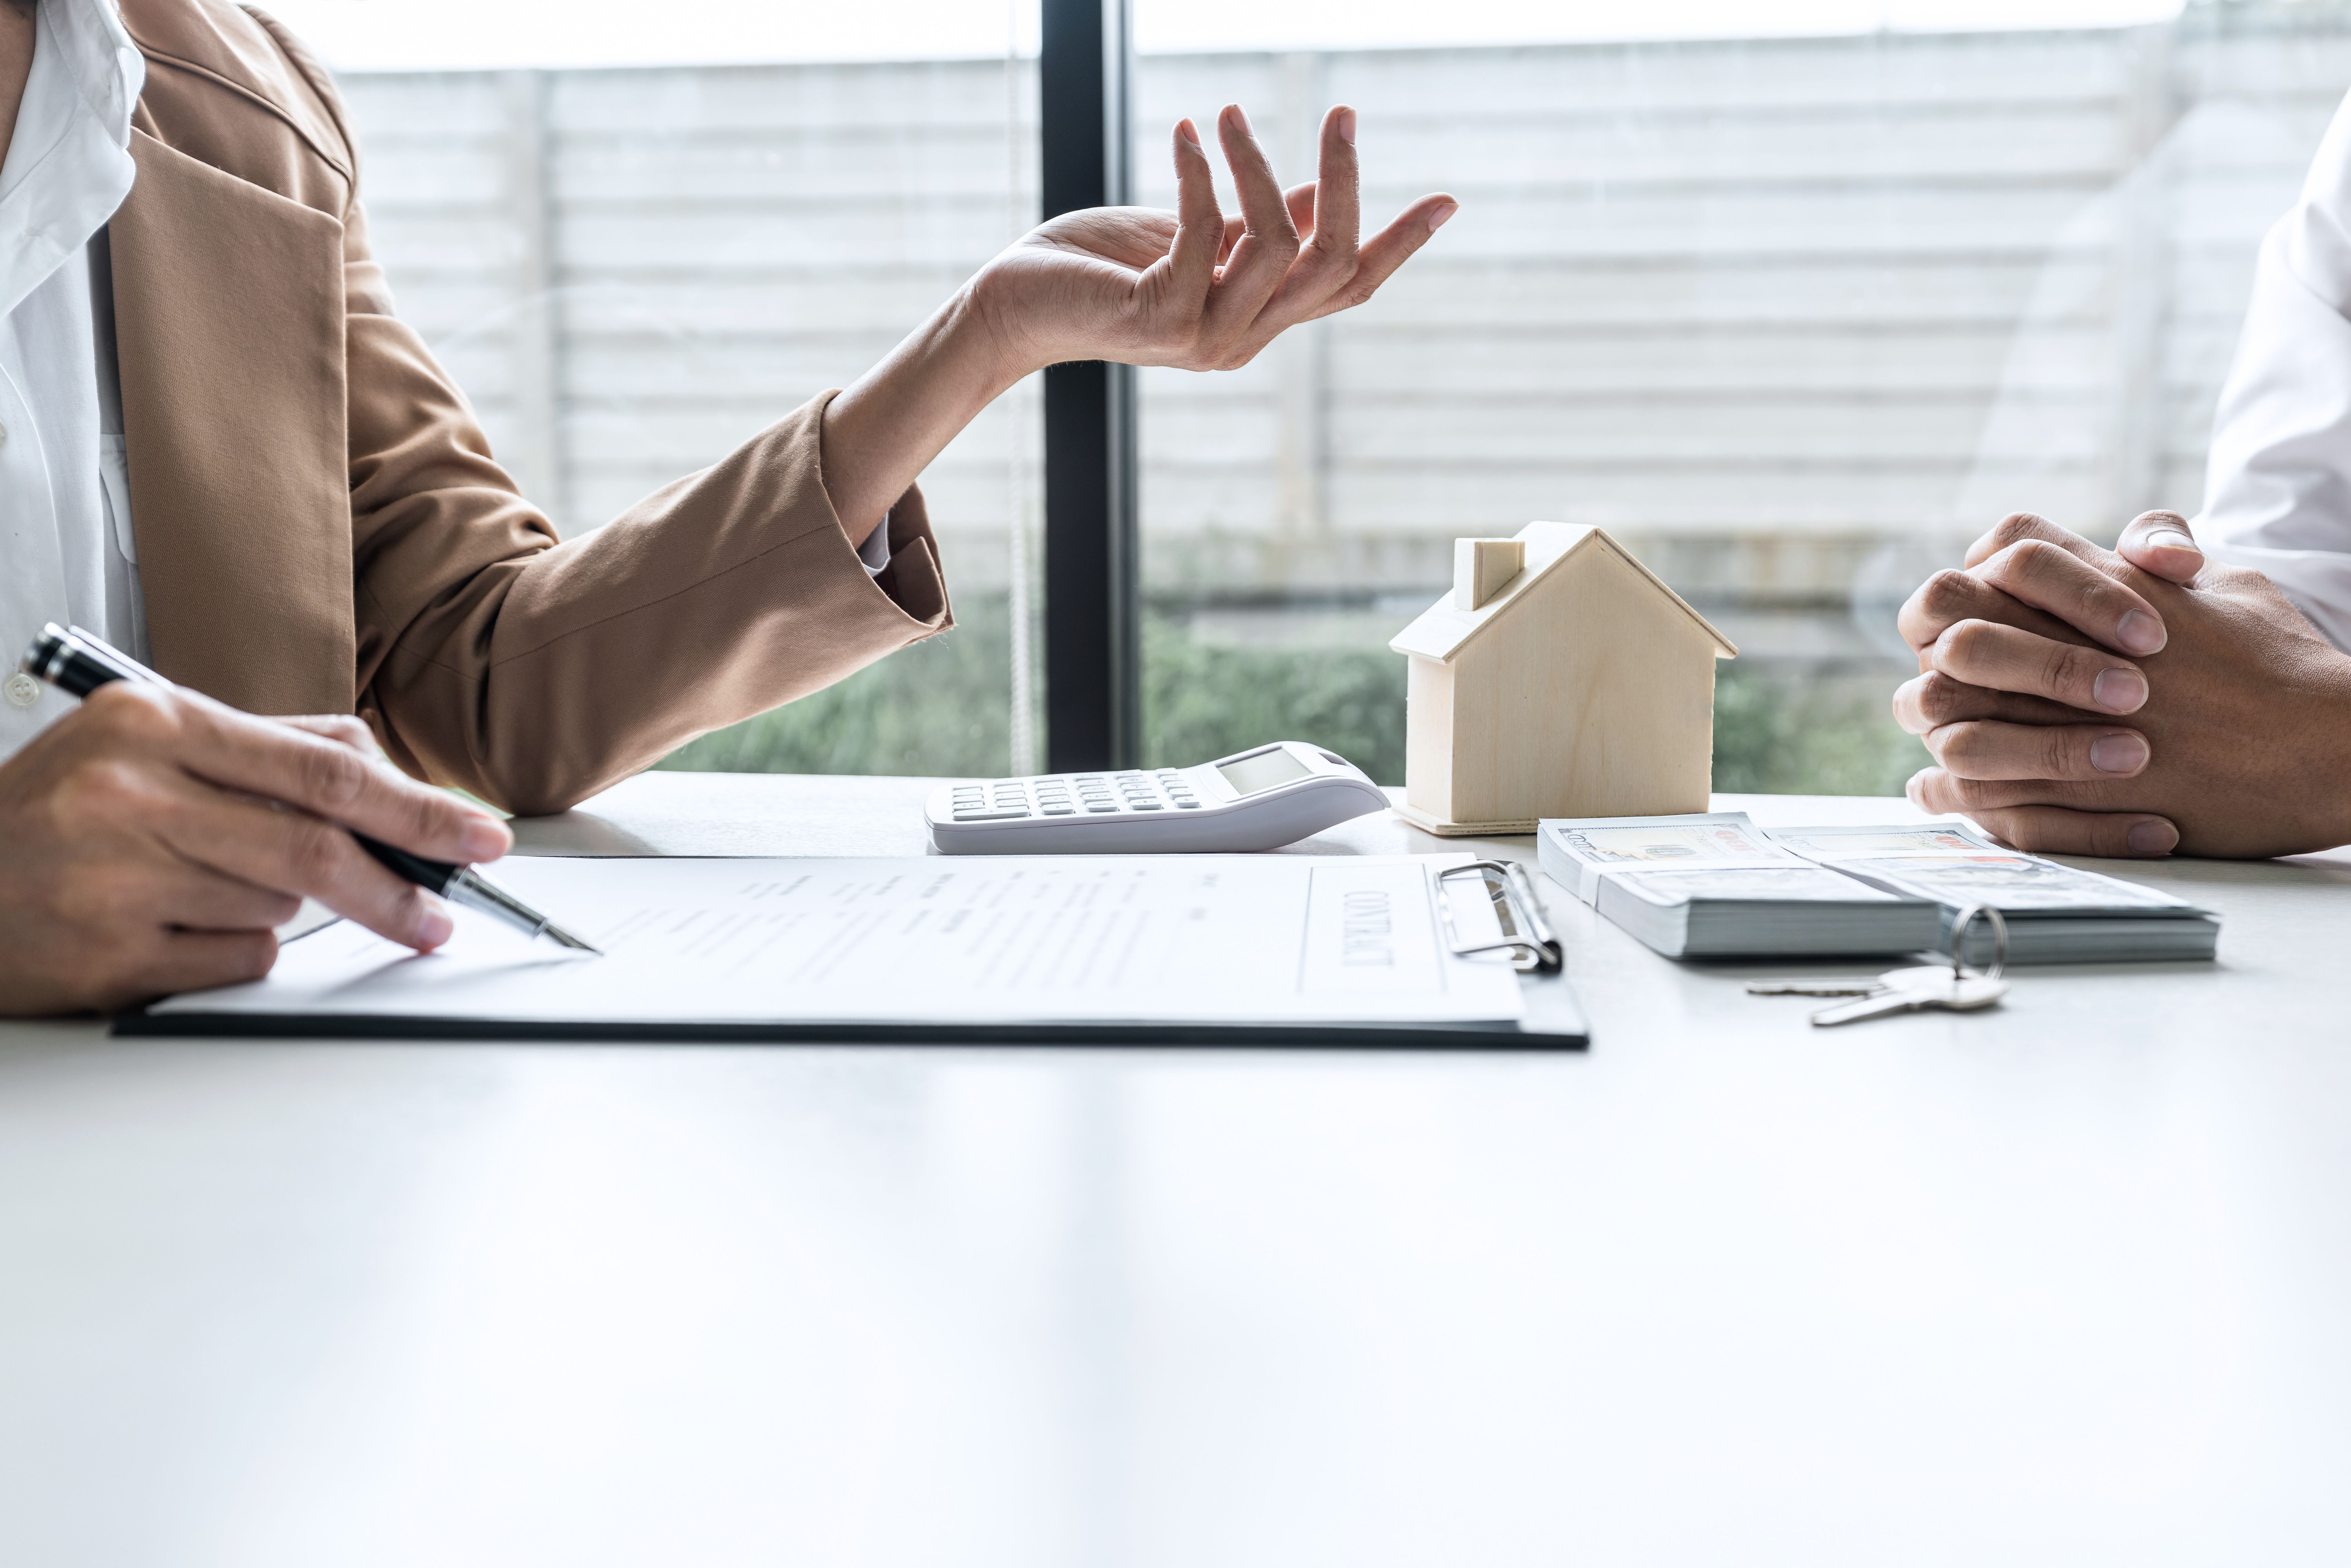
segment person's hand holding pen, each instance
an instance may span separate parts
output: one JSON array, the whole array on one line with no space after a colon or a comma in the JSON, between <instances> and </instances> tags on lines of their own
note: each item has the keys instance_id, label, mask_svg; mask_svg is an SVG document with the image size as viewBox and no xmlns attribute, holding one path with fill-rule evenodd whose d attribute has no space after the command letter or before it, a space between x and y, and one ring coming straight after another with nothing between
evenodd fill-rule
<instances>
[{"instance_id":1,"label":"person's hand holding pen","mask_svg":"<svg viewBox=\"0 0 2351 1568\"><path fill-rule=\"evenodd\" d=\"M364 852L347 828L435 860L493 861L512 847L511 833L491 814L405 778L383 760L365 726L352 716L252 717L186 689L121 682L105 686L0 766L0 1016L116 1009L162 994L259 978L276 961L275 926L293 917L305 894L385 937L423 952L446 941L454 927L448 908Z\"/></svg>"},{"instance_id":2,"label":"person's hand holding pen","mask_svg":"<svg viewBox=\"0 0 2351 1568\"><path fill-rule=\"evenodd\" d=\"M852 543L862 543L932 458L992 400L1029 374L1057 362L1098 360L1207 371L1242 367L1288 328L1363 304L1459 209L1455 198L1438 192L1418 197L1368 240L1361 238L1356 110L1332 108L1320 125L1318 179L1284 191L1241 108L1229 104L1216 118L1217 141L1232 177L1241 213L1228 218L1218 206L1208 153L1192 120L1180 120L1170 132L1179 210L1122 207L1079 210L1045 222L995 257L882 362L832 401L823 422L825 485Z\"/></svg>"}]
</instances>

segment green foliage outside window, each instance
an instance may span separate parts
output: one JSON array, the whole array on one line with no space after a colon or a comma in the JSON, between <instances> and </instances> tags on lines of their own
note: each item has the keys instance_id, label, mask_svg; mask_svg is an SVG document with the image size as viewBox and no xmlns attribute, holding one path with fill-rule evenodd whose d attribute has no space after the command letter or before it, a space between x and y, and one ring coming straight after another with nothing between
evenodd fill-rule
<instances>
[{"instance_id":1,"label":"green foliage outside window","mask_svg":"<svg viewBox=\"0 0 2351 1568\"><path fill-rule=\"evenodd\" d=\"M677 770L1000 776L1008 770L1007 674L1010 635L1007 601L1000 596L959 601L956 631L904 650L820 693L690 743L658 766ZM1145 625L1145 761L1153 766L1191 764L1276 738L1309 739L1348 756L1384 784L1404 780L1405 661L1386 650L1241 648L1198 637L1181 618L1155 614ZM1922 747L1891 722L1886 699L1903 674L1897 668L1823 671L1728 663L1718 667L1714 781L1719 791L1897 795L1906 778L1928 760Z\"/></svg>"}]
</instances>

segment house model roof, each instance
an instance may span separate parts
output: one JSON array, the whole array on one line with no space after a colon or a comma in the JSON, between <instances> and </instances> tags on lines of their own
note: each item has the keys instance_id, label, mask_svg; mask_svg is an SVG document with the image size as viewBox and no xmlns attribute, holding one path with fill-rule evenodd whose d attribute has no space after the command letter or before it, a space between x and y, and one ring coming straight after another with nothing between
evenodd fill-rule
<instances>
[{"instance_id":1,"label":"house model roof","mask_svg":"<svg viewBox=\"0 0 2351 1568\"><path fill-rule=\"evenodd\" d=\"M1515 537L1526 541L1526 567L1486 603L1469 612L1457 609L1449 591L1389 643L1392 650L1441 663L1449 662L1498 617L1506 614L1539 581L1556 571L1575 570L1573 562L1592 559L1592 551L1606 551L1629 566L1664 599L1702 630L1716 645L1720 656L1736 657L1738 647L1605 531L1596 527L1538 521L1525 526Z\"/></svg>"}]
</instances>

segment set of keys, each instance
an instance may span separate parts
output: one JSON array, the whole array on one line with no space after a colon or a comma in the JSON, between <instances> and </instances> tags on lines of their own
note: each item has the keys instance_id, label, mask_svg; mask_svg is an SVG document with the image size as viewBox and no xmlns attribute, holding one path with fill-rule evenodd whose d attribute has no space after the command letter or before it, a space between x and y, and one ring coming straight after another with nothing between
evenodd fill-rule
<instances>
[{"instance_id":1,"label":"set of keys","mask_svg":"<svg viewBox=\"0 0 2351 1568\"><path fill-rule=\"evenodd\" d=\"M1813 1012L1810 1022L1822 1028L1922 1009L1973 1011L1992 1006L2007 993L2010 985L2001 978L2008 947L2007 925L1997 908L1979 905L1963 911L1953 924L1951 963L1895 968L1873 979L1808 979L1751 982L1745 988L1750 995L1788 995L1853 998ZM1980 972L1969 974L1961 956L1968 928L1980 917L1987 919L1992 927L1995 953L1990 965Z\"/></svg>"}]
</instances>

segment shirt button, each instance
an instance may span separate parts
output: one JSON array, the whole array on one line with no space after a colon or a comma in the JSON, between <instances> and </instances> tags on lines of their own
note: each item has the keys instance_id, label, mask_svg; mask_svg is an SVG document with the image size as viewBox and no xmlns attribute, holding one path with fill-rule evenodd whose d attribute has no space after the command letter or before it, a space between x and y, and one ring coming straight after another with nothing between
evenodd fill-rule
<instances>
[{"instance_id":1,"label":"shirt button","mask_svg":"<svg viewBox=\"0 0 2351 1568\"><path fill-rule=\"evenodd\" d=\"M0 682L0 693L10 706L20 709L30 708L40 699L42 685L33 677L20 672L10 674L4 682Z\"/></svg>"}]
</instances>

